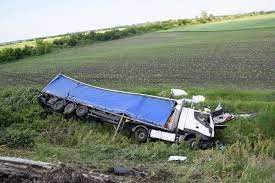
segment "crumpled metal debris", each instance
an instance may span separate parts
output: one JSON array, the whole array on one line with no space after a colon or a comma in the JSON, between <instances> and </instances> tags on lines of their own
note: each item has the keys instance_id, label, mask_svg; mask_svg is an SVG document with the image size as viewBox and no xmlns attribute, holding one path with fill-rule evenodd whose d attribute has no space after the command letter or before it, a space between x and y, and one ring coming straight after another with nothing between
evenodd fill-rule
<instances>
[{"instance_id":1,"label":"crumpled metal debris","mask_svg":"<svg viewBox=\"0 0 275 183\"><path fill-rule=\"evenodd\" d=\"M181 161L181 162L186 160L188 158L184 156L170 156L168 160L169 161Z\"/></svg>"},{"instance_id":2,"label":"crumpled metal debris","mask_svg":"<svg viewBox=\"0 0 275 183\"><path fill-rule=\"evenodd\" d=\"M235 117L240 118L254 118L259 114L255 113L241 113L243 114L238 114L234 115Z\"/></svg>"},{"instance_id":3,"label":"crumpled metal debris","mask_svg":"<svg viewBox=\"0 0 275 183\"><path fill-rule=\"evenodd\" d=\"M171 94L173 97L182 96L188 95L189 94L185 91L180 89L171 89Z\"/></svg>"}]
</instances>

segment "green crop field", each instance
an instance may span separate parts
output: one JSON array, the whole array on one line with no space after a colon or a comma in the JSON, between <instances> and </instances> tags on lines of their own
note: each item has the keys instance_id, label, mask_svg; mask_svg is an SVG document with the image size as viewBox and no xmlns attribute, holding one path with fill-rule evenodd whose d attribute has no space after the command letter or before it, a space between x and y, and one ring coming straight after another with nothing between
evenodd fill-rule
<instances>
[{"instance_id":1,"label":"green crop field","mask_svg":"<svg viewBox=\"0 0 275 183\"><path fill-rule=\"evenodd\" d=\"M275 64L274 60L275 56L275 28L267 28L265 29L259 29L235 31L223 32L184 32L150 33L139 36L113 41L95 44L87 46L69 49L59 50L49 54L20 60L16 62L0 65L1 79L1 84L18 83L16 79L13 80L8 77L12 75L21 79L25 78L28 80L33 79L46 83L51 78L60 72L92 84L100 84L127 85L132 84L153 85L202 86L216 86L252 88L274 88L275 84L274 71Z\"/></svg>"},{"instance_id":2,"label":"green crop field","mask_svg":"<svg viewBox=\"0 0 275 183\"><path fill-rule=\"evenodd\" d=\"M247 29L264 28L275 27L275 13L271 14L269 14L254 16L241 18L237 19L229 20L218 22L202 24L191 26L184 26L175 28L168 30L166 30L161 32L181 31L229 31Z\"/></svg>"},{"instance_id":3,"label":"green crop field","mask_svg":"<svg viewBox=\"0 0 275 183\"><path fill-rule=\"evenodd\" d=\"M236 31L215 31L209 32L191 31L181 31L155 32L118 40L62 49L56 49L51 53L20 60L0 65L0 155L17 156L55 163L66 163L76 167L85 167L102 173L109 174L109 169L115 165L120 165L147 172L148 176L122 176L116 177L123 182L255 182L272 182L275 174L275 137L274 132L275 126L275 28L269 27L272 23L269 18L273 15L246 18L250 24L252 19L265 23L258 27L240 30L242 26L228 22L223 24L223 28L230 27ZM221 131L216 131L215 140L223 143L208 150L191 150L185 142L178 145L161 141L151 140L143 144L138 144L127 132L120 132L114 141L110 140L114 133L114 127L89 120L66 119L58 115L49 115L38 105L37 98L42 87L60 72L90 84L116 89L165 97L169 97L170 87L184 88L188 93L187 98L197 95L204 95L207 99L200 107L208 106L214 109L220 101L225 110L233 114L254 112L258 115L254 118L238 118L228 123L228 128ZM184 163L167 162L170 155L179 155L188 157Z\"/></svg>"}]
</instances>

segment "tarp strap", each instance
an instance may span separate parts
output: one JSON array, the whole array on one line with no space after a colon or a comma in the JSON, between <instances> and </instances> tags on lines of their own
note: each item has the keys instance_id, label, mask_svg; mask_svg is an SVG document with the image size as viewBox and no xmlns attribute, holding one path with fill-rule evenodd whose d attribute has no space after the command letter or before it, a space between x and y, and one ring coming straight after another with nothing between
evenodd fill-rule
<instances>
[{"instance_id":1,"label":"tarp strap","mask_svg":"<svg viewBox=\"0 0 275 183\"><path fill-rule=\"evenodd\" d=\"M120 127L122 123L124 116L124 112L121 117L117 127L115 131L115 133L112 139L112 141L114 141Z\"/></svg>"}]
</instances>

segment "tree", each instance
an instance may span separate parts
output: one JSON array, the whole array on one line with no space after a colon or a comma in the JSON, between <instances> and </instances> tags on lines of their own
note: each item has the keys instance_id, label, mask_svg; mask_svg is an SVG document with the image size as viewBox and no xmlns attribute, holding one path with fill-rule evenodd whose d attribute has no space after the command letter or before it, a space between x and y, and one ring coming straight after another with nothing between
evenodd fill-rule
<instances>
[{"instance_id":1,"label":"tree","mask_svg":"<svg viewBox=\"0 0 275 183\"><path fill-rule=\"evenodd\" d=\"M45 53L45 46L42 39L37 39L36 42L36 54L41 55Z\"/></svg>"},{"instance_id":2,"label":"tree","mask_svg":"<svg viewBox=\"0 0 275 183\"><path fill-rule=\"evenodd\" d=\"M33 53L33 47L25 45L23 49L22 50L23 55L26 56L31 56Z\"/></svg>"},{"instance_id":3,"label":"tree","mask_svg":"<svg viewBox=\"0 0 275 183\"><path fill-rule=\"evenodd\" d=\"M76 45L77 45L78 41L77 42L77 37L73 35L69 35L68 38L67 45L72 47Z\"/></svg>"},{"instance_id":4,"label":"tree","mask_svg":"<svg viewBox=\"0 0 275 183\"><path fill-rule=\"evenodd\" d=\"M15 48L13 52L14 56L15 61L16 60L24 58L23 57L23 53L21 49L22 48Z\"/></svg>"},{"instance_id":5,"label":"tree","mask_svg":"<svg viewBox=\"0 0 275 183\"><path fill-rule=\"evenodd\" d=\"M2 58L2 61L5 62L13 60L15 60L14 49L12 48L6 48L1 51L2 53L1 52L2 57L1 55Z\"/></svg>"},{"instance_id":6,"label":"tree","mask_svg":"<svg viewBox=\"0 0 275 183\"><path fill-rule=\"evenodd\" d=\"M91 41L95 40L95 37L96 33L92 31L90 31L85 35L87 36L85 36L87 40Z\"/></svg>"},{"instance_id":7,"label":"tree","mask_svg":"<svg viewBox=\"0 0 275 183\"><path fill-rule=\"evenodd\" d=\"M51 43L44 41L41 39L37 39L36 42L36 54L41 55L46 54L44 53L49 53L51 51L52 45Z\"/></svg>"}]
</instances>

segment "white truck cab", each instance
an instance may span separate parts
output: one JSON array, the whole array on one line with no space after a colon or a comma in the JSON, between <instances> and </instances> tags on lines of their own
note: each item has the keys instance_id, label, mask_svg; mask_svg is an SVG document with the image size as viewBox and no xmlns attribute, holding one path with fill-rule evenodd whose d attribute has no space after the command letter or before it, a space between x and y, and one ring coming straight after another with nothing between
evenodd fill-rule
<instances>
[{"instance_id":1,"label":"white truck cab","mask_svg":"<svg viewBox=\"0 0 275 183\"><path fill-rule=\"evenodd\" d=\"M212 118L210 114L208 113L203 112L195 110L191 108L189 108L183 107L181 111L180 117L178 123L178 129L184 131L188 131L201 134L207 137L214 137L214 123Z\"/></svg>"},{"instance_id":2,"label":"white truck cab","mask_svg":"<svg viewBox=\"0 0 275 183\"><path fill-rule=\"evenodd\" d=\"M199 111L192 108L184 107L183 103L178 103L175 107L174 111L168 123L167 128L170 129L170 132L166 132L159 130L151 130L150 137L153 138L161 139L167 141L175 142L177 141L179 142L183 140L192 140L190 143L194 143L194 139L198 137L201 142L204 141L207 145L210 140L210 139L214 137L214 122L210 113ZM190 139L190 134L192 138L193 139Z\"/></svg>"}]
</instances>

